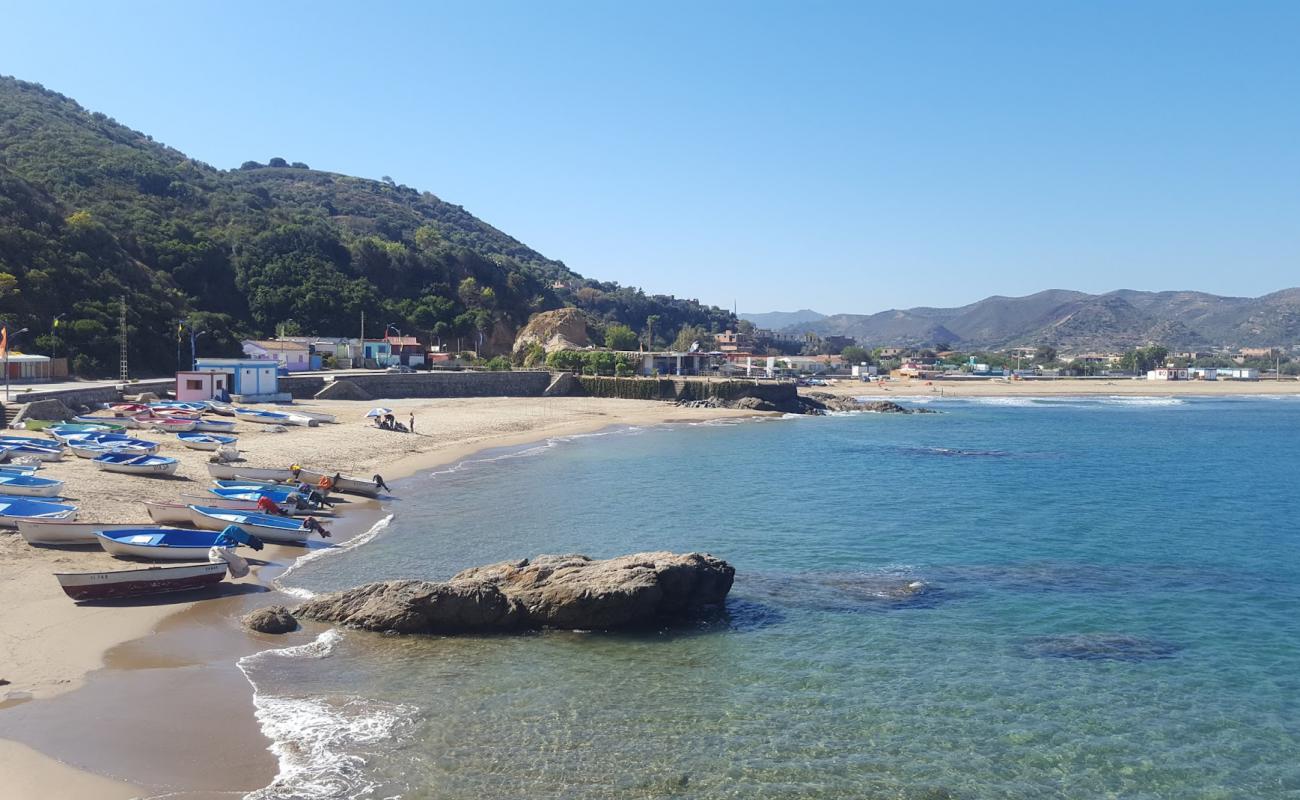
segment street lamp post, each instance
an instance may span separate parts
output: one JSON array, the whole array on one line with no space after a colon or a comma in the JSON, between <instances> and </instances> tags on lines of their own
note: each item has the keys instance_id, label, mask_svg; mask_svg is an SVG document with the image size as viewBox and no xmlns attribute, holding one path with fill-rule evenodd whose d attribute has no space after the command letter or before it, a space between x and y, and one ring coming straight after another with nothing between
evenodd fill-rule
<instances>
[{"instance_id":1,"label":"street lamp post","mask_svg":"<svg viewBox=\"0 0 1300 800\"><path fill-rule=\"evenodd\" d=\"M7 335L3 357L3 363L5 387L5 403L9 402L10 396L9 354L12 347L12 339L23 333L28 332L29 328L24 328Z\"/></svg>"},{"instance_id":2,"label":"street lamp post","mask_svg":"<svg viewBox=\"0 0 1300 800\"><path fill-rule=\"evenodd\" d=\"M207 333L207 331L195 332L192 329L190 334L191 354L191 370L196 370L196 340Z\"/></svg>"}]
</instances>

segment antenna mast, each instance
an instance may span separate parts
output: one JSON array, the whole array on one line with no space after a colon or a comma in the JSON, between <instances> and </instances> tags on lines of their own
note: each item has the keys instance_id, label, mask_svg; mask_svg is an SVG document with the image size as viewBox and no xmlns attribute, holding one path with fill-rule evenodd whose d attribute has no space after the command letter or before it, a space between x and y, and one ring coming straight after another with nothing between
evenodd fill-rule
<instances>
[{"instance_id":1,"label":"antenna mast","mask_svg":"<svg viewBox=\"0 0 1300 800\"><path fill-rule=\"evenodd\" d=\"M126 303L126 299L124 295L120 297L119 320L120 366L120 380L125 383L128 379L128 359Z\"/></svg>"}]
</instances>

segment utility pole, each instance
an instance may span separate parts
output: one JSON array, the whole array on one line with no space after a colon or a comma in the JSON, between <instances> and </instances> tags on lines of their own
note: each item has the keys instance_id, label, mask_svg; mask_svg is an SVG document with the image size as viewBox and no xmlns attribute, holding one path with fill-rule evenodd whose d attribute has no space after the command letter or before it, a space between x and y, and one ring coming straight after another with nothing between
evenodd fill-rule
<instances>
[{"instance_id":1,"label":"utility pole","mask_svg":"<svg viewBox=\"0 0 1300 800\"><path fill-rule=\"evenodd\" d=\"M128 381L128 355L127 332L126 299L124 295L120 297L119 326L120 354L120 380L124 383Z\"/></svg>"}]
</instances>

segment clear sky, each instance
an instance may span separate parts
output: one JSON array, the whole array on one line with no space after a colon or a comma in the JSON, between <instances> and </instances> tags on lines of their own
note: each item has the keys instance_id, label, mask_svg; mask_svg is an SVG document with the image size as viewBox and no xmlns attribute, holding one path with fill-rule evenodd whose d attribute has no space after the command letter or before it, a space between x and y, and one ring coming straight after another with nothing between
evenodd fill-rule
<instances>
[{"instance_id":1,"label":"clear sky","mask_svg":"<svg viewBox=\"0 0 1300 800\"><path fill-rule=\"evenodd\" d=\"M829 313L970 302L990 294L1020 295L1043 289L1192 289L1253 296L1300 283L1300 2L1088 1L629 2L7 2L1 5L0 72L40 83L217 167L279 156L318 168L376 178L386 175L455 203L585 275L752 311L810 307Z\"/></svg>"}]
</instances>

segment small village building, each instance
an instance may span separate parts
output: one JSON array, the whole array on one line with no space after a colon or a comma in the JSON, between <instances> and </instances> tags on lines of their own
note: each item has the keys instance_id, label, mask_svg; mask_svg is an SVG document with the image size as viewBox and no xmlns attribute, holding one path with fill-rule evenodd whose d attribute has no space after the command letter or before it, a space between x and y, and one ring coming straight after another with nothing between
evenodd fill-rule
<instances>
[{"instance_id":1,"label":"small village building","mask_svg":"<svg viewBox=\"0 0 1300 800\"><path fill-rule=\"evenodd\" d=\"M744 333L728 330L715 335L715 343L719 350L723 352L736 352L749 350L752 346L752 341L750 336Z\"/></svg>"},{"instance_id":2,"label":"small village building","mask_svg":"<svg viewBox=\"0 0 1300 800\"><path fill-rule=\"evenodd\" d=\"M1217 380L1219 369L1212 367L1190 367L1188 370L1189 380L1197 380L1212 381Z\"/></svg>"},{"instance_id":3,"label":"small village building","mask_svg":"<svg viewBox=\"0 0 1300 800\"><path fill-rule=\"evenodd\" d=\"M1172 381L1182 380L1184 381L1189 379L1189 372L1188 368L1169 367L1160 367L1147 372L1147 380Z\"/></svg>"},{"instance_id":4,"label":"small village building","mask_svg":"<svg viewBox=\"0 0 1300 800\"><path fill-rule=\"evenodd\" d=\"M50 356L24 354L10 352L5 359L9 381L15 381L32 382L47 381L52 378L52 364Z\"/></svg>"},{"instance_id":5,"label":"small village building","mask_svg":"<svg viewBox=\"0 0 1300 800\"><path fill-rule=\"evenodd\" d=\"M851 366L851 372L852 376L864 381L869 381L874 379L878 374L878 368L874 365L861 364Z\"/></svg>"},{"instance_id":6,"label":"small village building","mask_svg":"<svg viewBox=\"0 0 1300 800\"><path fill-rule=\"evenodd\" d=\"M251 359L273 359L288 372L305 371L311 369L311 347L305 342L289 340L245 340L242 344L244 353Z\"/></svg>"},{"instance_id":7,"label":"small village building","mask_svg":"<svg viewBox=\"0 0 1300 800\"><path fill-rule=\"evenodd\" d=\"M416 337L408 336L391 336L386 339L389 345L391 362L413 367L424 365L426 359L425 350Z\"/></svg>"},{"instance_id":8,"label":"small village building","mask_svg":"<svg viewBox=\"0 0 1300 800\"><path fill-rule=\"evenodd\" d=\"M231 398L243 402L278 402L291 399L291 394L279 392L278 381L278 361L263 359L201 358L196 360L195 371L224 373L229 375L228 385Z\"/></svg>"},{"instance_id":9,"label":"small village building","mask_svg":"<svg viewBox=\"0 0 1300 800\"><path fill-rule=\"evenodd\" d=\"M391 345L387 339L365 339L362 344L362 353L363 363L368 367L371 363L380 368L391 366L395 362L392 355Z\"/></svg>"},{"instance_id":10,"label":"small village building","mask_svg":"<svg viewBox=\"0 0 1300 800\"><path fill-rule=\"evenodd\" d=\"M642 352L630 351L624 354L640 358L638 374L645 376L662 375L687 376L706 374L709 362L709 354L697 352L656 351Z\"/></svg>"},{"instance_id":11,"label":"small village building","mask_svg":"<svg viewBox=\"0 0 1300 800\"><path fill-rule=\"evenodd\" d=\"M231 373L214 371L183 371L176 373L176 383L175 396L178 401L227 400L230 394Z\"/></svg>"},{"instance_id":12,"label":"small village building","mask_svg":"<svg viewBox=\"0 0 1300 800\"><path fill-rule=\"evenodd\" d=\"M1217 372L1218 379L1255 381L1259 380L1259 370L1254 368L1220 368Z\"/></svg>"}]
</instances>

